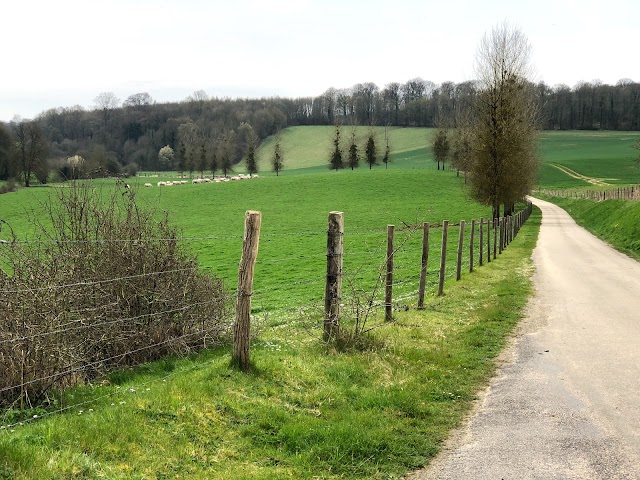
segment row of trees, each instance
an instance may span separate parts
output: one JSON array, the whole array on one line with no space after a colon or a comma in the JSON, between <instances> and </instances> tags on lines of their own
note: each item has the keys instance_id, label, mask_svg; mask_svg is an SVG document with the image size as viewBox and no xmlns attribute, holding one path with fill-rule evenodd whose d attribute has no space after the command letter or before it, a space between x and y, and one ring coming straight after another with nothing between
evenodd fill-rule
<instances>
[{"instance_id":1,"label":"row of trees","mask_svg":"<svg viewBox=\"0 0 640 480\"><path fill-rule=\"evenodd\" d=\"M358 144L357 133L357 128L352 125L347 144L347 152L345 154L341 138L342 132L340 124L336 124L335 131L332 142L332 147L329 159L329 169L336 170L347 168L353 170L359 167L362 158L371 169L381 161L387 168L390 161L390 148L387 135L385 135L386 145L383 156L380 160L375 135L371 128L368 133L362 150ZM364 157L361 155L364 151Z\"/></svg>"},{"instance_id":2,"label":"row of trees","mask_svg":"<svg viewBox=\"0 0 640 480\"><path fill-rule=\"evenodd\" d=\"M331 88L316 97L243 99L211 98L203 91L196 91L181 102L159 104L146 92L135 93L122 101L109 91L96 96L92 110L77 106L51 109L43 112L31 123L16 119L7 127L14 138L20 125L38 127L46 142L49 162L38 171L16 167L17 159L10 168L2 156L2 140L0 136L0 177L16 176L16 169L33 179L38 172L46 181L45 168L52 165L57 170L70 169L65 159L79 155L85 160L85 170L95 172L117 172L126 167L130 173L137 169L158 170L178 168L196 171L215 162L223 172L227 164L234 165L243 159L251 142L255 142L254 148L265 138L288 126L305 125L382 125L434 127L456 118L453 125L461 124L460 113L468 111L485 89L484 80L478 75L478 80L459 83L445 82L439 85L418 77L402 83L392 82L381 88L370 81L343 89ZM531 92L538 114L538 125L544 129L610 129L631 130L640 129L640 84L624 78L615 85L606 85L599 82L581 83L572 88L565 85L550 86L525 80L526 88ZM163 162L157 153L165 146L169 146L175 151L174 164Z\"/></svg>"}]
</instances>

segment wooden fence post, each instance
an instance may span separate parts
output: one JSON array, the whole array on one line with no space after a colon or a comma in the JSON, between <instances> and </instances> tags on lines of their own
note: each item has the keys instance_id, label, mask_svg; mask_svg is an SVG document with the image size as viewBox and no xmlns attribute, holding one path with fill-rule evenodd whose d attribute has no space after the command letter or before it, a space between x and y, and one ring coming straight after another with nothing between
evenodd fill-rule
<instances>
[{"instance_id":1,"label":"wooden fence post","mask_svg":"<svg viewBox=\"0 0 640 480\"><path fill-rule=\"evenodd\" d=\"M258 252L261 221L261 213L256 211L247 211L245 215L245 228L242 252L238 275L238 286L236 306L236 320L234 326L234 349L232 363L243 371L248 371L250 364L250 323L251 299L255 264Z\"/></svg>"},{"instance_id":2,"label":"wooden fence post","mask_svg":"<svg viewBox=\"0 0 640 480\"><path fill-rule=\"evenodd\" d=\"M439 277L438 290L438 296L443 295L444 291L443 289L444 285L445 275L446 259L447 247L448 225L448 220L444 220L442 227L442 243L440 265Z\"/></svg>"},{"instance_id":3,"label":"wooden fence post","mask_svg":"<svg viewBox=\"0 0 640 480\"><path fill-rule=\"evenodd\" d=\"M426 277L428 260L429 250L429 223L424 222L423 227L422 257L421 266L418 297L418 309L424 309L424 300L426 285Z\"/></svg>"},{"instance_id":4,"label":"wooden fence post","mask_svg":"<svg viewBox=\"0 0 640 480\"><path fill-rule=\"evenodd\" d=\"M324 337L326 341L336 337L339 332L339 322L342 279L343 253L344 227L344 217L343 212L335 212L329 212L328 223L327 250L327 271L325 293L325 304Z\"/></svg>"},{"instance_id":5,"label":"wooden fence post","mask_svg":"<svg viewBox=\"0 0 640 480\"><path fill-rule=\"evenodd\" d=\"M394 252L394 225L388 225L387 234L387 249L385 291L385 321L389 322L393 320L393 305L392 301L393 285Z\"/></svg>"},{"instance_id":6,"label":"wooden fence post","mask_svg":"<svg viewBox=\"0 0 640 480\"><path fill-rule=\"evenodd\" d=\"M493 220L494 226L494 232L493 253L493 259L496 260L497 256L497 247L498 241L501 236L500 230L501 223L501 219L498 218ZM501 249L499 249L500 251L501 253Z\"/></svg>"},{"instance_id":7,"label":"wooden fence post","mask_svg":"<svg viewBox=\"0 0 640 480\"><path fill-rule=\"evenodd\" d=\"M456 279L458 282L461 278L462 257L463 251L464 233L465 225L465 221L461 219L460 224L458 247L457 252L456 275Z\"/></svg>"},{"instance_id":8,"label":"wooden fence post","mask_svg":"<svg viewBox=\"0 0 640 480\"><path fill-rule=\"evenodd\" d=\"M492 258L491 251L491 242L492 238L491 234L492 230L494 234L493 237L494 243L495 241L494 219L489 220L488 218L487 223L487 262L490 263Z\"/></svg>"},{"instance_id":9,"label":"wooden fence post","mask_svg":"<svg viewBox=\"0 0 640 480\"><path fill-rule=\"evenodd\" d=\"M477 220L473 219L471 225L470 235L469 252L470 256L469 265L469 273L473 272L474 256L474 241L475 231L476 221Z\"/></svg>"},{"instance_id":10,"label":"wooden fence post","mask_svg":"<svg viewBox=\"0 0 640 480\"><path fill-rule=\"evenodd\" d=\"M482 218L480 219L479 228L479 266L483 266L484 241L483 236L483 229L484 219Z\"/></svg>"}]
</instances>

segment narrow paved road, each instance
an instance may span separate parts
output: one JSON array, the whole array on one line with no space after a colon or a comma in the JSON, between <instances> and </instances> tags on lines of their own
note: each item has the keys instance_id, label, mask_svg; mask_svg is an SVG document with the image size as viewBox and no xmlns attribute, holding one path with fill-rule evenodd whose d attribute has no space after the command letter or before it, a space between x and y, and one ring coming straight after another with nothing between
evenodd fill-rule
<instances>
[{"instance_id":1,"label":"narrow paved road","mask_svg":"<svg viewBox=\"0 0 640 480\"><path fill-rule=\"evenodd\" d=\"M530 303L527 316L513 345L504 355L505 362L488 388L467 425L454 435L449 445L430 467L409 477L413 479L497 480L552 479L640 479L640 263L617 252L578 226L565 211L545 201L532 199L543 212L542 228L534 253L536 294Z\"/></svg>"}]
</instances>

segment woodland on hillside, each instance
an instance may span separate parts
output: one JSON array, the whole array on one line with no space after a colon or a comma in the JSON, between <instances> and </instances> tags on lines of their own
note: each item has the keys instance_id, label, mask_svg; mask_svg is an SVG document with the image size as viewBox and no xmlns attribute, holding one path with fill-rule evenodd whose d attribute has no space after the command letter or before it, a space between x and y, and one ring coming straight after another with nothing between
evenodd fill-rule
<instances>
[{"instance_id":1,"label":"woodland on hillside","mask_svg":"<svg viewBox=\"0 0 640 480\"><path fill-rule=\"evenodd\" d=\"M475 82L437 84L418 78L403 83L389 83L382 89L373 83L362 83L347 89L329 89L317 97L240 99L210 97L203 91L196 91L182 102L157 104L147 92L133 94L122 102L113 93L105 92L96 96L92 110L78 106L53 108L45 111L32 120L15 119L7 125L0 124L0 179L19 178L27 184L32 176L45 183L56 171L59 179L72 178L78 174L99 176L109 173L133 173L137 170L179 170L192 171L223 169L221 162L228 162L228 167L240 161L248 147L288 126L345 124L419 127L450 126L459 108L471 103L478 90ZM624 78L615 85L583 82L572 88L565 85L548 86L543 83L535 85L541 130L640 130L640 84ZM158 151L167 145L176 153L169 161L162 161ZM68 160L79 157L84 161L81 169Z\"/></svg>"}]
</instances>

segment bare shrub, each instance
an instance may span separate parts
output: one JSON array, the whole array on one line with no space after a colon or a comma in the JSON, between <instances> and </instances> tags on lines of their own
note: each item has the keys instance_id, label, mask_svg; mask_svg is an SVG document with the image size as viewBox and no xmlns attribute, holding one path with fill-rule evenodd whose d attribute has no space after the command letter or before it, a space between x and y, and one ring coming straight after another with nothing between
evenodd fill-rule
<instances>
[{"instance_id":1,"label":"bare shrub","mask_svg":"<svg viewBox=\"0 0 640 480\"><path fill-rule=\"evenodd\" d=\"M34 405L45 399L49 391L88 381L110 370L153 360L168 354L187 353L222 340L229 328L222 281L198 272L196 260L183 249L175 229L169 225L166 215L158 221L151 212L140 209L135 202L135 193L120 183L112 192L103 192L86 184L74 183L71 187L58 189L57 197L46 204L47 222L38 222L36 239L21 243L13 240L0 244L0 263L6 271L0 270L0 405Z\"/></svg>"}]
</instances>

